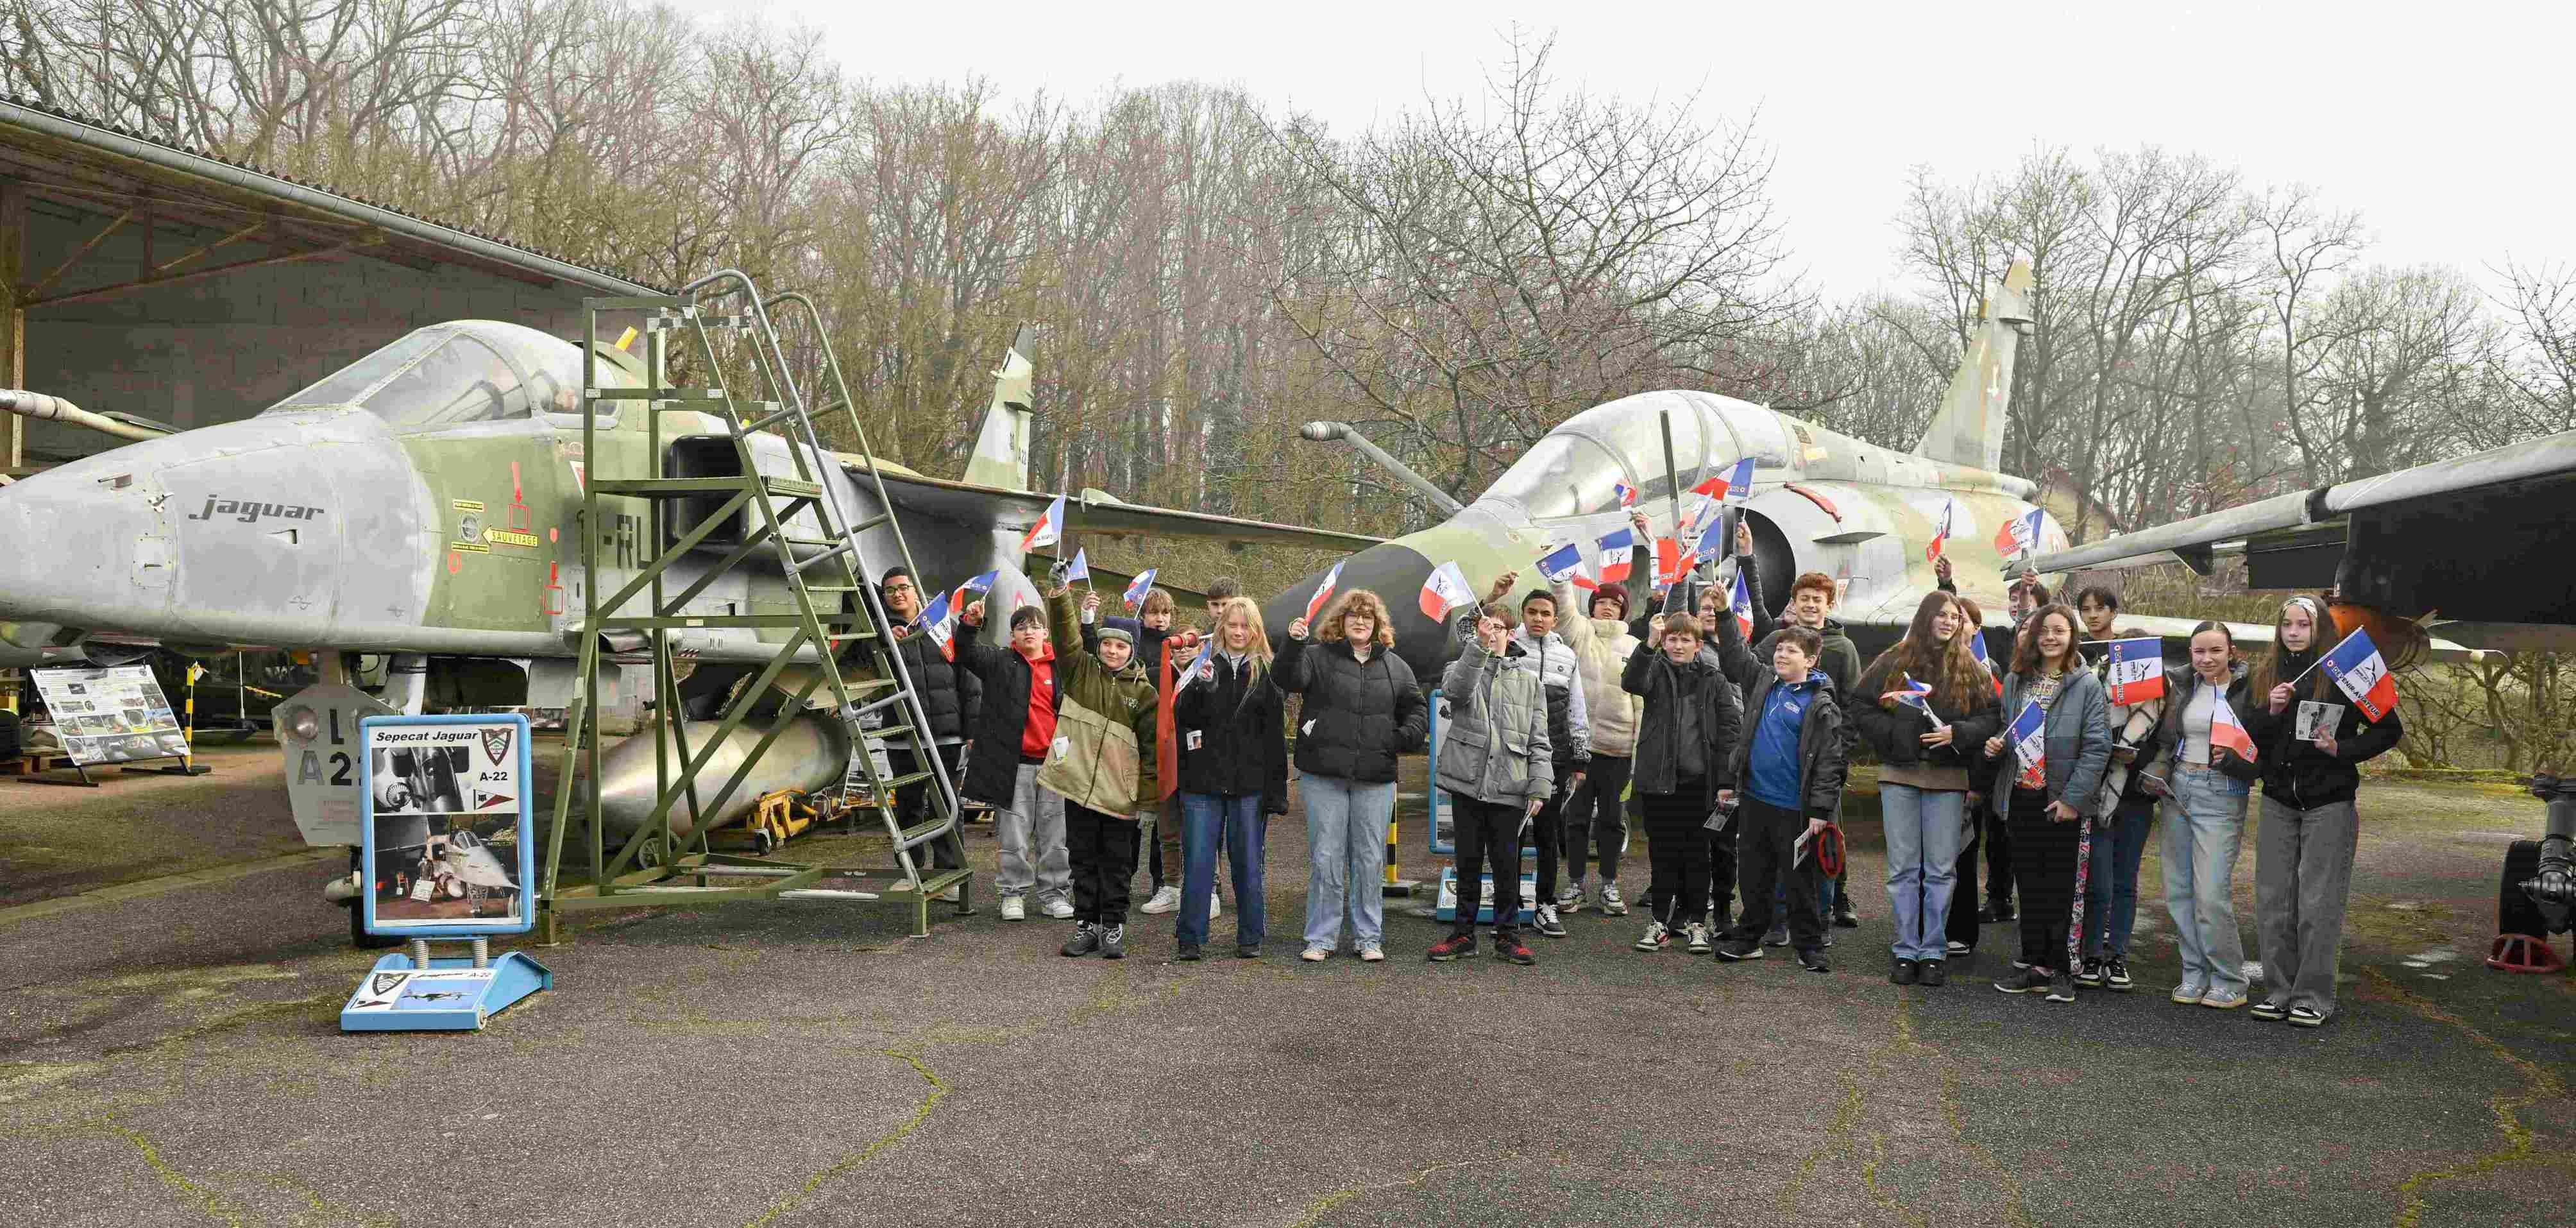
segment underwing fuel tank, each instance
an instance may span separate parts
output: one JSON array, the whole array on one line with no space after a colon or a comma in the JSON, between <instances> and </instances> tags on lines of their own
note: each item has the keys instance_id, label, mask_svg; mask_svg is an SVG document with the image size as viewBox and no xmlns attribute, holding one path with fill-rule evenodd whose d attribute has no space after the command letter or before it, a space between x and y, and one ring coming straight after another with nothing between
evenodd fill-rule
<instances>
[{"instance_id":1,"label":"underwing fuel tank","mask_svg":"<svg viewBox=\"0 0 2576 1228\"><path fill-rule=\"evenodd\" d=\"M750 814L760 796L784 789L812 792L836 785L844 778L851 747L845 724L832 712L811 710L782 718L787 726L713 818L709 826L717 829ZM682 761L666 724L655 737L633 736L604 753L601 764L600 803L606 831L622 839L651 821L657 788L656 740L666 749L674 778ZM747 722L729 735L699 774L698 800L712 803L715 794L749 756L767 730L759 722ZM695 808L685 793L672 807L671 827L675 836L685 836L698 828ZM691 753L703 753L717 722L692 722L684 725Z\"/></svg>"}]
</instances>

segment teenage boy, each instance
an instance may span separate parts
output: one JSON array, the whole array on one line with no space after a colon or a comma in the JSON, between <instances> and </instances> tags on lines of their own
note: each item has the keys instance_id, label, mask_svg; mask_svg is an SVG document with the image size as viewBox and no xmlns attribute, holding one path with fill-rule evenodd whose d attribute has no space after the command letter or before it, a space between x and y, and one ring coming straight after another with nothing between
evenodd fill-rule
<instances>
[{"instance_id":1,"label":"teenage boy","mask_svg":"<svg viewBox=\"0 0 2576 1228\"><path fill-rule=\"evenodd\" d=\"M1720 620L1720 654L1730 677L1745 690L1747 735L1739 740L1726 771L1720 803L1737 805L1738 854L1744 915L1715 954L1730 962L1763 957L1763 938L1771 927L1775 895L1785 883L1790 938L1802 967L1824 974L1824 914L1817 904L1819 839L1840 805L1848 764L1847 730L1833 681L1817 664L1823 649L1821 634L1804 624L1785 627L1773 637L1772 658L1766 666L1747 648L1733 618Z\"/></svg>"},{"instance_id":2,"label":"teenage boy","mask_svg":"<svg viewBox=\"0 0 2576 1228\"><path fill-rule=\"evenodd\" d=\"M966 732L974 727L983 690L977 677L940 654L916 623L924 605L917 579L909 569L899 565L884 572L879 583L881 600L891 622L895 646L930 723L926 733L935 755L953 782L959 778ZM901 826L910 827L928 821L933 811L930 799L935 783L925 779L896 790L896 813ZM896 776L912 775L926 767L908 750L889 748L889 763ZM926 845L937 871L959 868L945 840ZM952 885L941 898L957 899L957 889Z\"/></svg>"},{"instance_id":3,"label":"teenage boy","mask_svg":"<svg viewBox=\"0 0 2576 1228\"><path fill-rule=\"evenodd\" d=\"M1069 858L1074 881L1076 933L1060 950L1068 958L1097 952L1107 959L1123 959L1129 887L1134 874L1140 834L1138 813L1152 810L1159 787L1156 752L1157 688L1134 653L1134 637L1124 628L1105 627L1087 637L1079 623L1074 595L1060 585L1047 596L1055 640L1069 644L1094 639L1097 651L1073 651L1059 657L1063 697L1053 747L1037 778L1038 786L1064 797ZM1097 612L1097 593L1084 599L1085 612Z\"/></svg>"},{"instance_id":4,"label":"teenage boy","mask_svg":"<svg viewBox=\"0 0 2576 1228\"><path fill-rule=\"evenodd\" d=\"M1588 765L1588 707L1579 655L1557 631L1560 610L1553 592L1542 588L1525 593L1520 604L1521 626L1511 640L1523 653L1510 658L1511 665L1539 674L1547 701L1555 785L1530 827L1530 839L1538 858L1533 928L1550 938L1566 936L1557 901L1564 812L1569 798L1584 779ZM1489 604L1503 600L1518 577L1517 571L1501 575L1487 596ZM1462 645L1475 634L1472 622L1462 615L1455 630Z\"/></svg>"},{"instance_id":5,"label":"teenage boy","mask_svg":"<svg viewBox=\"0 0 2576 1228\"><path fill-rule=\"evenodd\" d=\"M1754 564L1751 537L1748 527L1740 525L1736 540L1738 570L1744 577L1755 623L1753 657L1769 663L1781 635L1789 628L1802 627L1818 633L1821 656L1811 662L1829 676L1839 700L1848 700L1861 672L1862 661L1842 622L1831 615L1840 595L1836 580L1818 571L1801 574L1793 582L1783 622L1777 623L1768 617L1758 569ZM1853 929L1859 922L1842 874L1828 882L1825 901L1835 926ZM1774 946L1787 935L1776 932L1769 936Z\"/></svg>"},{"instance_id":6,"label":"teenage boy","mask_svg":"<svg viewBox=\"0 0 2576 1228\"><path fill-rule=\"evenodd\" d=\"M995 648L968 634L956 637L955 663L977 675L985 692L964 788L966 795L995 805L999 859L996 881L1004 921L1025 920L1026 898L1034 887L1041 909L1052 919L1072 919L1074 910L1063 797L1037 784L1038 773L1055 744L1062 695L1043 608L1025 605L1011 614L1009 647ZM977 600L959 616L964 626L980 630L985 618L985 603Z\"/></svg>"}]
</instances>

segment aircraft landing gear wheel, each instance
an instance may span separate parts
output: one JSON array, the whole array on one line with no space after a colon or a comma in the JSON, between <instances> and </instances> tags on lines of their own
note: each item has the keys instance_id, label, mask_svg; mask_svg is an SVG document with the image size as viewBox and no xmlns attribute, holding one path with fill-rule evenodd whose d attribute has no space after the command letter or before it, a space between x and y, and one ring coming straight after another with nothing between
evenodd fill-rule
<instances>
[{"instance_id":1,"label":"aircraft landing gear wheel","mask_svg":"<svg viewBox=\"0 0 2576 1228\"><path fill-rule=\"evenodd\" d=\"M2537 876L2541 842L2530 840L2512 841L2505 858L2499 886L2497 926L2497 934L2521 934L2546 941L2548 934L2547 922L2540 909L2523 889L2522 884Z\"/></svg>"},{"instance_id":2,"label":"aircraft landing gear wheel","mask_svg":"<svg viewBox=\"0 0 2576 1228\"><path fill-rule=\"evenodd\" d=\"M353 949L364 950L385 949L401 945L402 939L398 936L381 936L368 933L365 928L363 902L359 899L352 899L344 905L348 915L350 943ZM349 854L351 872L360 874L361 891L373 890L373 886L362 873L361 850L353 847Z\"/></svg>"}]
</instances>

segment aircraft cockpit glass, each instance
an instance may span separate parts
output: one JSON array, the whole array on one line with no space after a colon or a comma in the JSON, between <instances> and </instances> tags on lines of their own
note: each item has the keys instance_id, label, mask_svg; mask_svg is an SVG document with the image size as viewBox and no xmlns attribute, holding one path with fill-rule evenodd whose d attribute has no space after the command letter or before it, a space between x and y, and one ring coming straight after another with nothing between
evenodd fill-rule
<instances>
[{"instance_id":1,"label":"aircraft cockpit glass","mask_svg":"<svg viewBox=\"0 0 2576 1228\"><path fill-rule=\"evenodd\" d=\"M359 406L401 431L433 430L467 423L525 417L534 412L577 413L581 375L578 349L570 343L521 326L493 321L463 321L420 328L278 403L271 411ZM603 366L604 383L625 385L623 372Z\"/></svg>"},{"instance_id":2,"label":"aircraft cockpit glass","mask_svg":"<svg viewBox=\"0 0 2576 1228\"><path fill-rule=\"evenodd\" d=\"M1566 434L1549 434L1532 447L1488 489L1487 495L1509 499L1523 506L1533 518L1557 518L1614 510L1618 504L1614 486L1625 479L1616 458L1588 439Z\"/></svg>"},{"instance_id":3,"label":"aircraft cockpit glass","mask_svg":"<svg viewBox=\"0 0 2576 1228\"><path fill-rule=\"evenodd\" d=\"M398 430L432 429L472 422L528 416L529 404L516 372L491 349L469 335L455 334L364 397L360 404Z\"/></svg>"}]
</instances>

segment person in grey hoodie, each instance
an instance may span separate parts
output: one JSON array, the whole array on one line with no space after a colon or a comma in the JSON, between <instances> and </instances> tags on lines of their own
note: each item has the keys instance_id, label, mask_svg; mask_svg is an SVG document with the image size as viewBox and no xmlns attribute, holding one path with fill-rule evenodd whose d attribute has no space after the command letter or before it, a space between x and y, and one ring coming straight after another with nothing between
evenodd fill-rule
<instances>
[{"instance_id":1,"label":"person in grey hoodie","mask_svg":"<svg viewBox=\"0 0 2576 1228\"><path fill-rule=\"evenodd\" d=\"M1533 928L1547 937L1565 936L1557 905L1563 818L1568 799L1586 778L1589 740L1588 705L1581 656L1556 630L1564 609L1549 589L1533 589L1520 600L1520 623L1512 642L1523 651L1512 662L1539 674L1549 702L1555 789L1532 824L1530 840L1538 856ZM1502 601L1518 578L1516 570L1499 577L1488 596L1489 603ZM1462 615L1456 630L1461 643L1473 636L1473 623Z\"/></svg>"},{"instance_id":2,"label":"person in grey hoodie","mask_svg":"<svg viewBox=\"0 0 2576 1228\"><path fill-rule=\"evenodd\" d=\"M1995 984L1999 991L2018 994L2045 990L2048 1002L2073 1002L2075 954L2068 939L2086 883L2083 876L2091 821L2112 748L2106 691L2077 650L2080 622L2077 612L2062 604L2048 604L2028 617L2029 633L2019 640L2000 709L2005 728L1985 743L1984 754L1995 764L1990 795L1998 800L2012 833L2014 872L2020 891L2021 968ZM2011 743L2013 723L2031 703L2042 710L2043 762L2035 769L2024 769Z\"/></svg>"},{"instance_id":3,"label":"person in grey hoodie","mask_svg":"<svg viewBox=\"0 0 2576 1228\"><path fill-rule=\"evenodd\" d=\"M1534 964L1534 955L1517 935L1520 836L1523 824L1541 811L1555 791L1546 690L1536 671L1513 666L1508 658L1523 651L1511 641L1513 617L1508 606L1490 602L1478 609L1474 637L1443 673L1442 708L1446 730L1437 752L1435 785L1451 794L1456 848L1457 908L1453 934L1429 949L1429 961L1446 962L1474 954L1482 875L1490 861L1494 879L1494 942L1497 956L1518 964Z\"/></svg>"}]
</instances>

